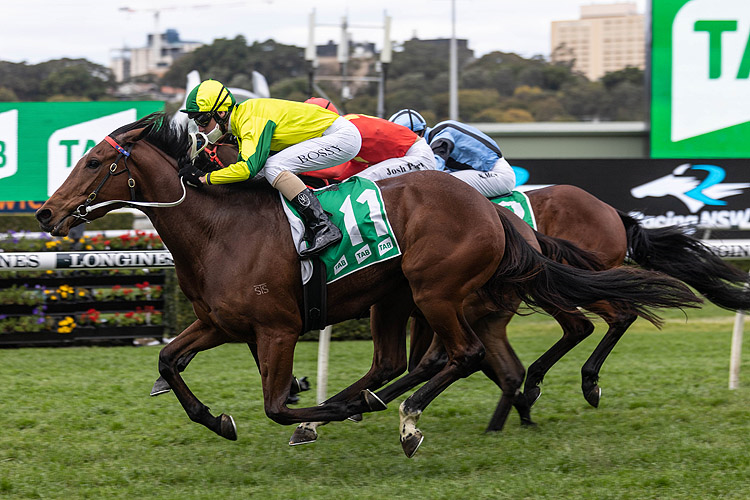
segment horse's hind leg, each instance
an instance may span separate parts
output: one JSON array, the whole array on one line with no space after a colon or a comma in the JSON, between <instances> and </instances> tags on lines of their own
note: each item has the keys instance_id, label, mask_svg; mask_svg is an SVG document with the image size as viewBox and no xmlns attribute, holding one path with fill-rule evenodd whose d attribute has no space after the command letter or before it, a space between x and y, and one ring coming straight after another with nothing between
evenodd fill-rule
<instances>
[{"instance_id":1,"label":"horse's hind leg","mask_svg":"<svg viewBox=\"0 0 750 500\"><path fill-rule=\"evenodd\" d=\"M468 376L479 368L481 361L484 356L484 347L461 314L459 308L447 302L417 303L443 343L448 355L448 362L443 369L401 404L399 409L400 419L400 437L403 450L408 457L413 457L424 438L421 431L417 429L416 424L423 410L441 393L450 385L460 378Z\"/></svg>"},{"instance_id":2,"label":"horse's hind leg","mask_svg":"<svg viewBox=\"0 0 750 500\"><path fill-rule=\"evenodd\" d=\"M472 322L475 331L485 346L486 354L482 364L482 370L502 391L501 397L486 430L487 432L500 431L503 427L512 406L518 411L522 425L534 425L531 419L529 405L520 390L524 380L525 370L523 365L508 341L506 328L513 315L506 312L498 312L486 316L478 321Z\"/></svg>"},{"instance_id":3,"label":"horse's hind leg","mask_svg":"<svg viewBox=\"0 0 750 500\"><path fill-rule=\"evenodd\" d=\"M601 396L601 390L598 384L599 372L604 362L624 333L637 318L636 314L618 313L606 303L597 304L597 312L607 321L609 328L591 355L581 369L583 396L592 407L598 407Z\"/></svg>"},{"instance_id":4,"label":"horse's hind leg","mask_svg":"<svg viewBox=\"0 0 750 500\"><path fill-rule=\"evenodd\" d=\"M236 427L231 416L222 414L218 418L211 415L209 408L201 403L190 390L179 373L179 363L181 359L186 359L198 352L218 346L226 342L226 337L220 334L215 328L197 320L159 352L159 373L169 384L191 420L202 424L221 436L231 440L237 440Z\"/></svg>"},{"instance_id":5,"label":"horse's hind leg","mask_svg":"<svg viewBox=\"0 0 750 500\"><path fill-rule=\"evenodd\" d=\"M409 353L408 370L411 371L418 366L422 358L430 347L433 340L434 332L420 311L416 311L411 320L410 327L410 340Z\"/></svg>"},{"instance_id":6,"label":"horse's hind leg","mask_svg":"<svg viewBox=\"0 0 750 500\"><path fill-rule=\"evenodd\" d=\"M524 394L530 408L541 394L540 385L545 375L554 364L594 331L594 325L581 313L567 313L560 311L551 314L563 328L563 337L533 363L528 369L526 381L524 385Z\"/></svg>"}]
</instances>

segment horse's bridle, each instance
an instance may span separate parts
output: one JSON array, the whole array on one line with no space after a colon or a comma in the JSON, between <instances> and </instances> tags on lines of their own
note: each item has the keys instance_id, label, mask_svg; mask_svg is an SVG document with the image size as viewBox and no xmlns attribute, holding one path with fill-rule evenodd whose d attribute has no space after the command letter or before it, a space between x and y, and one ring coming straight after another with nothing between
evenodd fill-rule
<instances>
[{"instance_id":1,"label":"horse's bridle","mask_svg":"<svg viewBox=\"0 0 750 500\"><path fill-rule=\"evenodd\" d=\"M130 206L137 207L173 207L182 203L186 197L187 191L184 182L181 182L183 193L180 199L174 202L142 202L136 201L135 182L126 161L130 158L130 155L134 144L130 144L127 149L119 144L111 136L106 136L104 140L120 153L115 160L110 166L106 175L95 189L77 209L69 215L77 219L89 222L86 218L87 214L99 208L110 205L120 203ZM96 198L98 193L109 178L122 174L127 172L128 178L128 186L130 190L131 200L111 200L92 205L92 203ZM124 157L123 170L117 171L119 161Z\"/></svg>"}]
</instances>

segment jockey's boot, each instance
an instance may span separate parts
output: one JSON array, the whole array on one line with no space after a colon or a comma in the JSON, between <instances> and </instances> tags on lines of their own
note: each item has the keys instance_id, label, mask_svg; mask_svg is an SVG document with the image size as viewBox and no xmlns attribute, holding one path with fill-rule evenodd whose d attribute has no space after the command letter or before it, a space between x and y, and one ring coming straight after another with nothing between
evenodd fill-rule
<instances>
[{"instance_id":1,"label":"jockey's boot","mask_svg":"<svg viewBox=\"0 0 750 500\"><path fill-rule=\"evenodd\" d=\"M308 187L291 200L291 204L301 215L307 228L311 230L313 234L313 242L312 246L300 252L301 257L306 258L318 253L332 245L339 242L342 238L342 234L339 228L332 223L322 208L318 199Z\"/></svg>"}]
</instances>

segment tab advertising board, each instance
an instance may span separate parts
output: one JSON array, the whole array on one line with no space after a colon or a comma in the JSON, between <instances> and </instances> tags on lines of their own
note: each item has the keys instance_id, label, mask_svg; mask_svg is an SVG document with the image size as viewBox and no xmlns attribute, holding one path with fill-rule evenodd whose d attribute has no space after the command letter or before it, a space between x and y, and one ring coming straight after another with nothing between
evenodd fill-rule
<instances>
[{"instance_id":1,"label":"tab advertising board","mask_svg":"<svg viewBox=\"0 0 750 500\"><path fill-rule=\"evenodd\" d=\"M62 183L78 160L92 147L104 139L109 133L150 113L163 110L163 101L142 101L132 102L118 101L114 102L4 102L0 103L0 202L9 206L17 202L24 206L47 199Z\"/></svg>"},{"instance_id":2,"label":"tab advertising board","mask_svg":"<svg viewBox=\"0 0 750 500\"><path fill-rule=\"evenodd\" d=\"M750 0L652 0L652 55L651 156L655 158L750 158L750 38Z\"/></svg>"}]
</instances>

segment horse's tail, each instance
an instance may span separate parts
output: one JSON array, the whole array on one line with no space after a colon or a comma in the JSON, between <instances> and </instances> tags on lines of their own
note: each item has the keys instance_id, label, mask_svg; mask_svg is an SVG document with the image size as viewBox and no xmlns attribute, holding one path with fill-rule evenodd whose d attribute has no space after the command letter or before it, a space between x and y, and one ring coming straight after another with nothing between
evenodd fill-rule
<instances>
[{"instance_id":1,"label":"horse's tail","mask_svg":"<svg viewBox=\"0 0 750 500\"><path fill-rule=\"evenodd\" d=\"M748 274L736 267L726 263L699 240L685 234L679 227L655 228L645 228L637 220L618 210L627 233L628 251L629 257L643 268L659 271L681 280L694 288L714 304L730 310L750 310L750 290L748 286Z\"/></svg>"},{"instance_id":2,"label":"horse's tail","mask_svg":"<svg viewBox=\"0 0 750 500\"><path fill-rule=\"evenodd\" d=\"M602 300L608 301L614 306L632 312L657 325L661 319L648 309L653 308L671 308L698 307L702 301L683 283L664 274L632 267L621 267L600 271L577 268L556 262L544 256L531 247L504 216L500 216L506 236L505 254L495 274L482 290L498 307L509 309L507 294L515 293L530 306L540 308L548 311L558 309L572 312L578 307L585 307Z\"/></svg>"},{"instance_id":3,"label":"horse's tail","mask_svg":"<svg viewBox=\"0 0 750 500\"><path fill-rule=\"evenodd\" d=\"M567 240L546 235L535 231L535 235L540 246L542 254L548 258L560 263L563 263L581 269L587 269L595 271L600 271L607 268L596 253L585 250L579 247Z\"/></svg>"}]
</instances>

